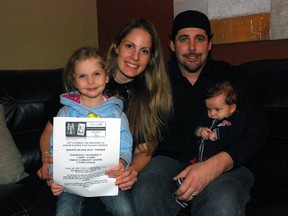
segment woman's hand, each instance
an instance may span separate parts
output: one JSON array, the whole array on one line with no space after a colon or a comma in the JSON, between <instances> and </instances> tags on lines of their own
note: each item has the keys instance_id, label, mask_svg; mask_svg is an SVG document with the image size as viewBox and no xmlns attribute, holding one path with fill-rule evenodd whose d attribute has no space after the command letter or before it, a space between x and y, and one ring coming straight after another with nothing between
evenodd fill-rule
<instances>
[{"instance_id":1,"label":"woman's hand","mask_svg":"<svg viewBox=\"0 0 288 216\"><path fill-rule=\"evenodd\" d=\"M60 196L64 190L64 187L55 183L53 180L50 185L51 190L54 196Z\"/></svg>"},{"instance_id":2,"label":"woman's hand","mask_svg":"<svg viewBox=\"0 0 288 216\"><path fill-rule=\"evenodd\" d=\"M121 159L120 158L119 164L115 167L111 169L105 171L105 174L108 175L109 178L115 178L121 174L125 171L126 162Z\"/></svg>"},{"instance_id":3,"label":"woman's hand","mask_svg":"<svg viewBox=\"0 0 288 216\"><path fill-rule=\"evenodd\" d=\"M45 158L45 160L43 160L43 163L41 168L37 171L37 175L38 175L40 179L45 180L51 180L52 178L52 177L49 173L49 168L51 164L52 162L53 164L53 158L49 156L50 157Z\"/></svg>"},{"instance_id":4,"label":"woman's hand","mask_svg":"<svg viewBox=\"0 0 288 216\"><path fill-rule=\"evenodd\" d=\"M118 185L121 190L128 190L132 188L132 187L137 181L138 172L131 166L127 169L127 170L116 178L116 180L115 184Z\"/></svg>"},{"instance_id":5,"label":"woman's hand","mask_svg":"<svg viewBox=\"0 0 288 216\"><path fill-rule=\"evenodd\" d=\"M137 145L134 151L132 163L131 164L127 170L116 178L116 180L115 184L118 185L121 190L130 190L137 181L137 178L139 173L148 163L151 159L151 155L147 153L148 149L146 143L144 143L142 144ZM141 145L142 149L147 150L143 152L142 152L139 147L139 145Z\"/></svg>"},{"instance_id":6,"label":"woman's hand","mask_svg":"<svg viewBox=\"0 0 288 216\"><path fill-rule=\"evenodd\" d=\"M40 179L46 180L48 182L52 179L52 175L51 177L49 173L49 168L51 164L52 162L53 164L53 159L50 154L50 138L53 132L53 126L48 120L47 123L42 134L41 133L40 142L40 147L42 155L42 167L37 171L37 175L38 175Z\"/></svg>"}]
</instances>

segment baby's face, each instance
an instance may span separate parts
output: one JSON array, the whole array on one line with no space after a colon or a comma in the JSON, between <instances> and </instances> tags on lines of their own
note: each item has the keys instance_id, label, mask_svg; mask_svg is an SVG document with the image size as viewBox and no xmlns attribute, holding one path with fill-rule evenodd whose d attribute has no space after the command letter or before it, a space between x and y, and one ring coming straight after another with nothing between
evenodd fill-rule
<instances>
[{"instance_id":1,"label":"baby's face","mask_svg":"<svg viewBox=\"0 0 288 216\"><path fill-rule=\"evenodd\" d=\"M236 104L230 105L226 104L225 101L225 96L226 95L222 94L221 95L210 98L205 100L205 102L207 109L208 113L208 117L212 119L222 120L223 118L228 117L236 110Z\"/></svg>"}]
</instances>

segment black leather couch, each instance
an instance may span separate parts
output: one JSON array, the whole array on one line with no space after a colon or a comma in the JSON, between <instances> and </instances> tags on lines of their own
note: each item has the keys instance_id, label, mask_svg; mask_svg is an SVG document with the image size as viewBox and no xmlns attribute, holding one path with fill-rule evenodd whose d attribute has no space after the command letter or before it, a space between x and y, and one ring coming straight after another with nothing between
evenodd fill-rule
<instances>
[{"instance_id":1,"label":"black leather couch","mask_svg":"<svg viewBox=\"0 0 288 216\"><path fill-rule=\"evenodd\" d=\"M17 146L21 153L25 170L30 176L16 184L6 185L0 185L0 215L13 215L17 216L28 215L32 215L33 207L34 202L42 188L46 187L45 183L39 179L36 173L41 165L41 156L39 142L40 136L47 121L44 109L44 103L55 93L61 89L61 69L54 70L42 70L4 71L0 71L0 102L4 107L7 126L9 129Z\"/></svg>"},{"instance_id":2,"label":"black leather couch","mask_svg":"<svg viewBox=\"0 0 288 216\"><path fill-rule=\"evenodd\" d=\"M247 216L281 216L288 215L288 132L288 75L288 59L284 59L280 60L265 60L245 63L241 65L242 69L254 82L260 93L259 97L261 98L265 113L269 121L271 136L264 150L249 166L255 177L255 183L251 193L251 200L247 207Z\"/></svg>"},{"instance_id":3,"label":"black leather couch","mask_svg":"<svg viewBox=\"0 0 288 216\"><path fill-rule=\"evenodd\" d=\"M62 91L61 86L61 75L62 69L54 69L52 70L25 70L21 71L5 70L0 71L0 103L4 106L7 125L21 154L25 169L30 175L21 181L15 184L5 185L0 185L0 215L4 216L41 215L54 215L55 205L55 200L45 183L38 178L36 173L41 164L41 156L39 146L39 139L47 120L44 109L46 100L48 100L55 94ZM247 216L260 216L271 215L284 216L288 215L288 119L288 59L267 60L244 63L239 66L254 82L261 93L262 104L269 119L271 130L271 134L270 139L262 153L256 158L249 165L255 176L256 181L251 193L251 200L247 206ZM96 200L89 199L87 207L84 211L84 215L105 215L102 205L102 210L96 207L102 203ZM33 212L34 207L37 203L38 210L43 207L42 212Z\"/></svg>"}]
</instances>

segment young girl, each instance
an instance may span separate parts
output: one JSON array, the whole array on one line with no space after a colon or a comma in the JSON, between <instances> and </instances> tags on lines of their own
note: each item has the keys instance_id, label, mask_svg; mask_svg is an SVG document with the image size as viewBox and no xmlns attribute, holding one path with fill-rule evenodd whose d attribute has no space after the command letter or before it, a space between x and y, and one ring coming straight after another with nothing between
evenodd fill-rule
<instances>
[{"instance_id":1,"label":"young girl","mask_svg":"<svg viewBox=\"0 0 288 216\"><path fill-rule=\"evenodd\" d=\"M64 105L60 110L57 115L63 117L90 117L121 118L120 162L117 166L104 173L110 177L115 178L125 171L125 168L129 166L131 162L132 152L132 136L129 130L129 125L126 115L122 112L123 106L123 102L115 97L109 97L104 94L105 86L109 79L105 69L105 59L97 49L90 47L85 47L76 51L69 60L63 74L63 81L66 92L60 96L60 102ZM58 197L57 200L56 215L82 215L84 197L73 194L64 191L64 187L52 181L50 186L53 194ZM113 196L101 197L102 202L107 206L107 209L115 215L135 215L134 208L128 191L119 190L118 196ZM53 154L53 143L51 138L50 143L50 153Z\"/></svg>"}]
</instances>

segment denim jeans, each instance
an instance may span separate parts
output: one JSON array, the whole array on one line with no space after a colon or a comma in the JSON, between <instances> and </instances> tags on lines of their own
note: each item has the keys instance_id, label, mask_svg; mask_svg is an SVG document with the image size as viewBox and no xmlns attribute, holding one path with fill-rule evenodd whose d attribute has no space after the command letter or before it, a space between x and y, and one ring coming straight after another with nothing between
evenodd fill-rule
<instances>
[{"instance_id":1,"label":"denim jeans","mask_svg":"<svg viewBox=\"0 0 288 216\"><path fill-rule=\"evenodd\" d=\"M83 211L84 205L83 206L84 200L85 198L81 196L73 194L67 192L63 192L57 199L56 212L56 216L81 216Z\"/></svg>"},{"instance_id":2,"label":"denim jeans","mask_svg":"<svg viewBox=\"0 0 288 216\"><path fill-rule=\"evenodd\" d=\"M130 191L123 191L119 190L119 192L117 196L108 196L100 197L101 201L106 205L108 211L112 213L113 215L114 216L136 216L135 208L134 207L132 197ZM84 208L84 202L85 198L81 196L73 194L67 192L63 192L58 198L57 201L56 216L81 216Z\"/></svg>"},{"instance_id":3,"label":"denim jeans","mask_svg":"<svg viewBox=\"0 0 288 216\"><path fill-rule=\"evenodd\" d=\"M124 190L126 191L119 190L119 192L117 196L110 196L100 197L101 201L106 205L108 211L112 213L113 215L114 216L136 216L136 213L132 198L132 195L129 190Z\"/></svg>"},{"instance_id":4,"label":"denim jeans","mask_svg":"<svg viewBox=\"0 0 288 216\"><path fill-rule=\"evenodd\" d=\"M177 188L175 181L171 179L184 169L187 165L169 157L163 156L155 156L150 162L139 174L137 183L132 187L132 193L136 210L138 216L175 216L182 207L177 203L173 194ZM224 173L217 178L191 201L192 202L191 215L196 216L244 216L246 204L250 198L250 191L254 182L254 178L251 172L247 168L241 167L225 173Z\"/></svg>"}]
</instances>

